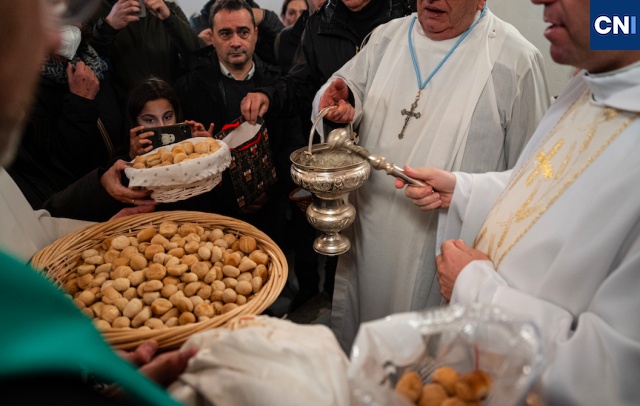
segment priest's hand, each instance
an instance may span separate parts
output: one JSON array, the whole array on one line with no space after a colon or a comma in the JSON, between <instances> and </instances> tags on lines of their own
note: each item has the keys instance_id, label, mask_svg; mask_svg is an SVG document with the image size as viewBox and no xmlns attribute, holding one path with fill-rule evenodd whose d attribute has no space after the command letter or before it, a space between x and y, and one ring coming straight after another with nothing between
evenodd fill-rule
<instances>
[{"instance_id":1,"label":"priest's hand","mask_svg":"<svg viewBox=\"0 0 640 406\"><path fill-rule=\"evenodd\" d=\"M477 260L490 260L488 256L482 252L468 246L461 240L446 240L441 247L441 254L436 257L437 272L437 276L440 287L440 291L442 295L446 300L450 300L455 282L461 271L471 262Z\"/></svg>"},{"instance_id":2,"label":"priest's hand","mask_svg":"<svg viewBox=\"0 0 640 406\"><path fill-rule=\"evenodd\" d=\"M343 79L337 78L329 85L321 97L319 104L319 111L321 111L325 108L331 106L336 106L336 108L328 112L325 117L327 119L337 123L347 123L352 121L355 115L355 108L349 104L349 89Z\"/></svg>"},{"instance_id":3,"label":"priest's hand","mask_svg":"<svg viewBox=\"0 0 640 406\"><path fill-rule=\"evenodd\" d=\"M413 200L413 204L419 207L420 210L426 211L438 208L448 208L451 202L456 182L456 178L453 173L439 169L433 168L412 168L405 165L404 170L405 174L412 178L425 181L428 186L416 186L408 185L405 191L405 195ZM395 188L402 189L406 184L402 179L396 178L395 183Z\"/></svg>"},{"instance_id":4,"label":"priest's hand","mask_svg":"<svg viewBox=\"0 0 640 406\"><path fill-rule=\"evenodd\" d=\"M240 107L241 108L241 112L244 117L246 121L255 126L258 116L264 116L268 110L270 103L269 99L266 94L259 92L252 92L254 93L249 93L242 99Z\"/></svg>"}]
</instances>

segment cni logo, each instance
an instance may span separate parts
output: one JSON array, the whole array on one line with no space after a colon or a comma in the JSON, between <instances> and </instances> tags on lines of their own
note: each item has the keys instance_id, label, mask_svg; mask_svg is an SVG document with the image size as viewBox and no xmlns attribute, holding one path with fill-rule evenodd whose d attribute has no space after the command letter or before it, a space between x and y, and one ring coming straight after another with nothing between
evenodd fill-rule
<instances>
[{"instance_id":1,"label":"cni logo","mask_svg":"<svg viewBox=\"0 0 640 406\"><path fill-rule=\"evenodd\" d=\"M626 0L590 0L590 48L593 50L640 50L640 35L637 31L637 16L640 16L640 1L636 0L632 1Z\"/></svg>"},{"instance_id":2,"label":"cni logo","mask_svg":"<svg viewBox=\"0 0 640 406\"><path fill-rule=\"evenodd\" d=\"M617 16L613 16L613 18L603 15L596 17L594 24L594 28L597 33L603 35L607 35L611 33L614 35L625 34L623 35L636 34L636 16L630 16L626 15L622 17Z\"/></svg>"}]
</instances>

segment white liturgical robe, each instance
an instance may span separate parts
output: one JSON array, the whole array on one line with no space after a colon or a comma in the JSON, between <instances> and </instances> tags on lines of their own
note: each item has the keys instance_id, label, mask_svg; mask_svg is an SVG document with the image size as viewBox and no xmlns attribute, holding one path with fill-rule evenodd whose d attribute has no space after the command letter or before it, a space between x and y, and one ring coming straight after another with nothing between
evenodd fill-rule
<instances>
[{"instance_id":1,"label":"white liturgical robe","mask_svg":"<svg viewBox=\"0 0 640 406\"><path fill-rule=\"evenodd\" d=\"M394 20L377 28L362 51L340 69L316 95L314 111L317 115L319 97L330 83L338 77L343 78L353 94L356 117L354 121L362 146L396 164L417 167L427 166L471 172L501 171L512 167L550 102L540 52L510 25L500 20L488 10L484 16L433 76L421 92L416 110L422 116L410 119L401 139L399 135L407 117L400 112L409 109L418 92L417 76L411 58L408 35L414 15ZM372 170L370 177L361 188L350 194L350 200L356 209L356 221L344 233L352 243L351 250L340 256L336 275L331 326L345 350L349 350L360 323L396 313L440 305L442 300L435 274L435 239L437 214L416 212L415 206L393 185L394 179L382 171ZM411 35L423 82L455 44L458 38L441 41L429 40L416 20Z\"/></svg>"},{"instance_id":2,"label":"white liturgical robe","mask_svg":"<svg viewBox=\"0 0 640 406\"><path fill-rule=\"evenodd\" d=\"M43 210L34 211L18 187L5 170L0 167L0 225L0 246L5 250L27 262L37 251L52 243L57 239L84 226L94 224L89 222L76 220L51 217L47 211Z\"/></svg>"},{"instance_id":3,"label":"white liturgical robe","mask_svg":"<svg viewBox=\"0 0 640 406\"><path fill-rule=\"evenodd\" d=\"M541 380L550 405L637 405L640 401L640 386L637 381L640 368L640 293L640 180L640 62L629 67L605 74L593 75L582 72L573 79L545 116L512 172L476 175L456 173L457 182L451 208L440 218L439 239L462 238L490 256L491 261L475 261L466 266L457 278L451 303L486 302L502 307L516 315L536 322L545 340L548 366Z\"/></svg>"}]
</instances>

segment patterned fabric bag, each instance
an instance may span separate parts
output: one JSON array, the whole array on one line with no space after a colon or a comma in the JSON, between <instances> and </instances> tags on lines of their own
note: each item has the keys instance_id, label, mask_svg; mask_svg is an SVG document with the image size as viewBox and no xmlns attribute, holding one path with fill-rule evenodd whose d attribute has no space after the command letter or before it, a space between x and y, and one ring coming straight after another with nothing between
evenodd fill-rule
<instances>
[{"instance_id":1,"label":"patterned fabric bag","mask_svg":"<svg viewBox=\"0 0 640 406\"><path fill-rule=\"evenodd\" d=\"M231 162L228 169L236 196L236 200L239 208L243 208L254 201L258 196L267 191L269 187L276 182L276 173L273 163L268 134L262 118L258 116L257 123L253 125L245 121L242 116L231 123L224 126L214 137L224 142L229 146L231 153Z\"/></svg>"}]
</instances>

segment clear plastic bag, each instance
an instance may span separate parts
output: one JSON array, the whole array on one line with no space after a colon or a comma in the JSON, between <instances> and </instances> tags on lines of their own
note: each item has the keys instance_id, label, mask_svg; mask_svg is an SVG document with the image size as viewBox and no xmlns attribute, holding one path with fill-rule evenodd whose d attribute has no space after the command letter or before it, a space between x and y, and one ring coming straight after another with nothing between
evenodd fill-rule
<instances>
[{"instance_id":1,"label":"clear plastic bag","mask_svg":"<svg viewBox=\"0 0 640 406\"><path fill-rule=\"evenodd\" d=\"M544 359L544 352L538 329L532 322L513 319L503 310L490 306L476 304L468 306L452 305L427 311L395 314L383 319L362 324L351 352L349 374L355 398L352 405L412 404L404 399L399 400L391 392L404 371L417 371L424 383L429 383L434 370L443 366L450 366L462 374L477 369L488 372L494 380L488 397L482 404L504 406L524 404L541 373Z\"/></svg>"}]
</instances>

